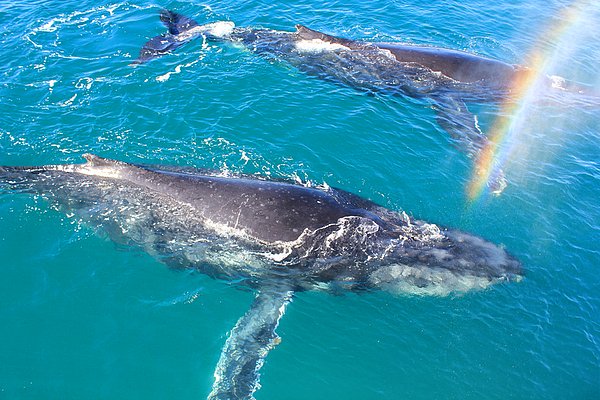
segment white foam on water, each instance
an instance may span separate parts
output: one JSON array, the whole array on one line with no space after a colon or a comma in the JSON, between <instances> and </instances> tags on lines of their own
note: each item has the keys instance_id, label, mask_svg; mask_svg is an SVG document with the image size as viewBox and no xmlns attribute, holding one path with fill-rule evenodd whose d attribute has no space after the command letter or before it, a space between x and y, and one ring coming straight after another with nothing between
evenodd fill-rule
<instances>
[{"instance_id":1,"label":"white foam on water","mask_svg":"<svg viewBox=\"0 0 600 400\"><path fill-rule=\"evenodd\" d=\"M160 75L155 78L157 82L164 82L170 79L171 75L181 73L182 69L183 68L187 68L192 66L196 64L196 63L204 58L204 56L200 56L199 58L189 63L181 65L177 65L173 71L170 71L162 75Z\"/></svg>"},{"instance_id":2,"label":"white foam on water","mask_svg":"<svg viewBox=\"0 0 600 400\"><path fill-rule=\"evenodd\" d=\"M154 7L153 5L145 6L139 6L125 2L100 6L91 8L87 10L73 12L68 14L62 13L44 22L23 35L23 38L28 41L36 48L42 48L45 46L38 43L33 40L31 36L35 36L39 33L43 34L52 33L56 36L50 47L56 47L59 43L59 29L66 26L100 23L102 25L101 21L106 19L106 15L113 16L116 10L121 9L127 10L131 9L142 10L150 9Z\"/></svg>"},{"instance_id":3,"label":"white foam on water","mask_svg":"<svg viewBox=\"0 0 600 400\"><path fill-rule=\"evenodd\" d=\"M210 24L204 25L207 29L208 27L207 33L213 36L218 37L226 37L232 33L235 26L234 22L228 21L221 21Z\"/></svg>"},{"instance_id":4,"label":"white foam on water","mask_svg":"<svg viewBox=\"0 0 600 400\"><path fill-rule=\"evenodd\" d=\"M91 87L94 81L94 79L87 77L83 77L85 78L80 78L75 84L74 86L78 89L82 89L89 90Z\"/></svg>"},{"instance_id":5,"label":"white foam on water","mask_svg":"<svg viewBox=\"0 0 600 400\"><path fill-rule=\"evenodd\" d=\"M301 52L315 53L335 51L338 50L350 50L349 48L340 44L336 43L327 42L320 39L313 39L311 40L304 40L298 41L295 45L297 50Z\"/></svg>"},{"instance_id":6,"label":"white foam on water","mask_svg":"<svg viewBox=\"0 0 600 400\"><path fill-rule=\"evenodd\" d=\"M73 103L77 96L77 94L74 94L72 97L67 100L63 101L64 102L59 102L57 105L61 107L67 107L73 104Z\"/></svg>"},{"instance_id":7,"label":"white foam on water","mask_svg":"<svg viewBox=\"0 0 600 400\"><path fill-rule=\"evenodd\" d=\"M176 38L179 41L187 41L204 34L209 35L220 38L226 37L230 35L233 31L235 24L230 21L220 21L212 23L196 26L177 35Z\"/></svg>"},{"instance_id":8,"label":"white foam on water","mask_svg":"<svg viewBox=\"0 0 600 400\"><path fill-rule=\"evenodd\" d=\"M549 76L551 83L551 87L554 89L566 90L566 79L560 76L554 75L550 76Z\"/></svg>"}]
</instances>

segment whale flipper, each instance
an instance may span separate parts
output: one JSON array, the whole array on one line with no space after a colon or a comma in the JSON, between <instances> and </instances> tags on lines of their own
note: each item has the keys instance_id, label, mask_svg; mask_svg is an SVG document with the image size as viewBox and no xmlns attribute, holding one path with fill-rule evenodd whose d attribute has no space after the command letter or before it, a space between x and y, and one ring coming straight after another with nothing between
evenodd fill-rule
<instances>
[{"instance_id":1,"label":"whale flipper","mask_svg":"<svg viewBox=\"0 0 600 400\"><path fill-rule=\"evenodd\" d=\"M275 331L284 312L287 304L291 301L293 292L285 289L264 288L258 292L249 311L238 320L224 346L214 374L215 380L211 392L208 397L209 400L253 399L253 394L259 387L259 371L269 351L279 343L280 339Z\"/></svg>"},{"instance_id":2,"label":"whale flipper","mask_svg":"<svg viewBox=\"0 0 600 400\"><path fill-rule=\"evenodd\" d=\"M457 147L464 152L471 158L475 160L479 158L481 152L490 144L490 140L481 130L478 123L477 116L469 111L464 101L458 97L452 96L435 96L433 108L436 113L436 120L439 126L447 132L457 143ZM496 166L492 169L494 171L488 182L488 186L492 194L499 194L507 187L507 182L503 170ZM481 168L478 165L474 168ZM484 173L478 170L477 173Z\"/></svg>"},{"instance_id":3,"label":"whale flipper","mask_svg":"<svg viewBox=\"0 0 600 400\"><path fill-rule=\"evenodd\" d=\"M182 45L186 43L194 37L185 33L199 26L197 22L180 14L167 10L162 10L160 14L160 19L167 28L169 32L154 37L144 44L137 59L130 64L133 66L144 63L158 57L171 52Z\"/></svg>"},{"instance_id":4,"label":"whale flipper","mask_svg":"<svg viewBox=\"0 0 600 400\"><path fill-rule=\"evenodd\" d=\"M475 115L468 110L467 106L463 100L457 97L444 95L445 96L437 96L433 98L434 103L433 108L436 114L436 120L439 126L443 129L454 139L459 143L462 150L472 157L478 153L486 145L487 139L479 127L476 115Z\"/></svg>"}]
</instances>

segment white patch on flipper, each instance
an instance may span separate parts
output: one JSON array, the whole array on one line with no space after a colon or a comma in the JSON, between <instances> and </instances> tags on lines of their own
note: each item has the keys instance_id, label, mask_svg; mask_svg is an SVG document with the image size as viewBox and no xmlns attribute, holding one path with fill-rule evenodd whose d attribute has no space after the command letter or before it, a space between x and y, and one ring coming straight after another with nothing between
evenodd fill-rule
<instances>
[{"instance_id":1,"label":"white patch on flipper","mask_svg":"<svg viewBox=\"0 0 600 400\"><path fill-rule=\"evenodd\" d=\"M340 44L328 42L324 41L320 39L313 39L311 40L304 40L298 41L295 45L297 50L301 52L317 53L330 51L341 50L350 50L349 48Z\"/></svg>"}]
</instances>

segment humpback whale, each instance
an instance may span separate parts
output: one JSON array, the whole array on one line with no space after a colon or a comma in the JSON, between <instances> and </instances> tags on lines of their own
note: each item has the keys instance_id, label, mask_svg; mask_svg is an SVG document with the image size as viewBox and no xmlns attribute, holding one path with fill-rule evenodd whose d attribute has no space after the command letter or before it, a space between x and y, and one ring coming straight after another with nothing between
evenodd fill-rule
<instances>
[{"instance_id":1,"label":"humpback whale","mask_svg":"<svg viewBox=\"0 0 600 400\"><path fill-rule=\"evenodd\" d=\"M370 90L408 93L413 94L426 93L445 85L451 85L456 91L457 85L477 83L477 87L468 89L468 95L490 97L498 93L489 90L511 90L515 81L526 78L530 70L526 68L456 50L381 42L365 42L336 37L296 24L296 31L283 31L238 27L231 21L222 21L201 25L189 18L168 10L161 10L160 19L168 29L168 33L154 37L143 46L138 57L132 64L141 64L171 52L182 45L200 36L213 40L224 40L241 43L254 52L271 55L290 62L304 71L325 77L330 77L355 87ZM426 83L416 83L415 79L426 80ZM473 94L474 89L485 89L478 93Z\"/></svg>"},{"instance_id":2,"label":"humpback whale","mask_svg":"<svg viewBox=\"0 0 600 400\"><path fill-rule=\"evenodd\" d=\"M138 165L85 154L86 163L24 167L10 166L0 167L0 192L12 192L42 196L56 208L108 235L113 241L142 249L174 269L188 268L221 280L238 282L257 293L253 303L231 330L215 370L215 380L208 399L251 399L259 386L259 371L267 354L280 341L275 329L293 296L307 290L354 291L386 290L390 292L440 296L485 288L494 283L519 280L522 275L521 263L502 248L471 234L419 220L401 211L392 211L351 193L333 188L318 188L264 179L257 176L228 176L215 171L180 169L175 167Z\"/></svg>"},{"instance_id":3,"label":"humpback whale","mask_svg":"<svg viewBox=\"0 0 600 400\"><path fill-rule=\"evenodd\" d=\"M237 43L260 55L286 61L307 74L372 93L398 94L427 99L436 114L436 121L453 139L459 148L472 158L477 158L478 153L488 144L488 139L481 131L476 117L469 112L466 102L496 102L509 98L517 86L531 78L533 72L528 68L460 51L442 48L406 45L398 43L376 43L339 38L296 24L296 31L282 31L260 28L237 27L230 21L215 22L202 25L187 17L168 10L162 10L159 18L168 27L168 32L152 38L142 48L138 58L130 65L138 65L166 54L197 37ZM546 77L546 86L575 92L581 89L561 78ZM507 185L502 171L498 170L497 176L491 177L489 185L492 193L500 193Z\"/></svg>"}]
</instances>

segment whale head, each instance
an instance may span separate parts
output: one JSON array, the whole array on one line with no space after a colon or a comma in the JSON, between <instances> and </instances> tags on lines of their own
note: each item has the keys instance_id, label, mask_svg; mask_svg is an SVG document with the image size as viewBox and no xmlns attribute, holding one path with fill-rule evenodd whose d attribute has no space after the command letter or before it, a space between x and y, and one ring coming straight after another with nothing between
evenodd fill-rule
<instances>
[{"instance_id":1,"label":"whale head","mask_svg":"<svg viewBox=\"0 0 600 400\"><path fill-rule=\"evenodd\" d=\"M434 236L418 235L412 237L413 243L395 243L384 263L373 270L368 279L374 287L398 294L435 295L442 296L484 289L493 284L510 281L521 281L523 274L521 264L518 260L506 252L503 248L476 236L461 231L440 229L434 225ZM428 229L432 230L432 224L427 224L420 221L414 221L415 226L421 224Z\"/></svg>"}]
</instances>

